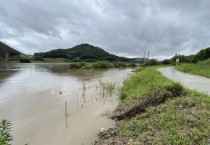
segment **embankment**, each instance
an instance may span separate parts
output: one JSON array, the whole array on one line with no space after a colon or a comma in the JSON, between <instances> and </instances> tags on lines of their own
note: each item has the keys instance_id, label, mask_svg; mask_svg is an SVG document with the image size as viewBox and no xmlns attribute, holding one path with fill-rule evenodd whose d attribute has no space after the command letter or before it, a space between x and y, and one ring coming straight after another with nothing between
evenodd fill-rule
<instances>
[{"instance_id":1,"label":"embankment","mask_svg":"<svg viewBox=\"0 0 210 145\"><path fill-rule=\"evenodd\" d=\"M210 59L207 59L207 60L196 62L198 63L185 63L177 66L174 68L180 71L193 74L203 76L210 78Z\"/></svg>"},{"instance_id":2,"label":"embankment","mask_svg":"<svg viewBox=\"0 0 210 145\"><path fill-rule=\"evenodd\" d=\"M124 86L121 90L121 96L119 105L112 118L116 120L116 126L104 132L99 133L99 139L97 144L104 145L113 144L111 145L130 144L197 144L206 144L210 137L210 97L204 94L185 89L183 86L170 80L163 76L157 71L157 67L148 67L136 72L134 75L124 82Z\"/></svg>"}]
</instances>

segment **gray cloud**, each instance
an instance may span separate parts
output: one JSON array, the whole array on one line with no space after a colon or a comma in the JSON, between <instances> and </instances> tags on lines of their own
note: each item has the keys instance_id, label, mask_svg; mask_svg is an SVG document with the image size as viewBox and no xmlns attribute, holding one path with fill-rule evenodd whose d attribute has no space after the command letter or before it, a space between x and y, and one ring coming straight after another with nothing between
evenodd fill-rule
<instances>
[{"instance_id":1,"label":"gray cloud","mask_svg":"<svg viewBox=\"0 0 210 145\"><path fill-rule=\"evenodd\" d=\"M50 50L58 48L68 48L81 43L89 43L101 47L110 52L118 55L129 56L142 56L145 49L150 51L151 56L158 58L164 58L172 56L176 53L187 54L192 54L210 45L210 32L208 31L210 27L210 10L209 12L210 1L206 0L139 0L126 1L128 0L120 0L116 1L110 0L58 0L38 0L34 1L24 0L7 0L5 1L0 1L0 40L5 42L23 52L24 53L31 53Z\"/></svg>"}]
</instances>

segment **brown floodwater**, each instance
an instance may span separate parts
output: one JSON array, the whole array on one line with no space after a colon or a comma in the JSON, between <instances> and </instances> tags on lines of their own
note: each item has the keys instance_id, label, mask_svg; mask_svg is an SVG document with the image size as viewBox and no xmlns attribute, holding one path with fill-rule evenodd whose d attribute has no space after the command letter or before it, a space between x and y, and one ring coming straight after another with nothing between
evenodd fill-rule
<instances>
[{"instance_id":1,"label":"brown floodwater","mask_svg":"<svg viewBox=\"0 0 210 145\"><path fill-rule=\"evenodd\" d=\"M118 91L121 86L130 73L130 69L91 70L69 69L67 64L0 64L0 120L7 119L12 122L12 133L14 137L13 145L21 145L28 143L31 145L91 145L97 138L97 134L101 128L107 129L114 124L113 120L110 120L108 116L114 110L117 105Z\"/></svg>"}]
</instances>

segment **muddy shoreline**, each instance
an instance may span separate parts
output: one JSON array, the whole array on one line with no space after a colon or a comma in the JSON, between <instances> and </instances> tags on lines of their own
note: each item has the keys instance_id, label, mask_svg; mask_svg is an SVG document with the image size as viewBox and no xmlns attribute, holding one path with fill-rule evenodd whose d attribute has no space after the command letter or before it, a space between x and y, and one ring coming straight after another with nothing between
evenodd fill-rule
<instances>
[{"instance_id":1,"label":"muddy shoreline","mask_svg":"<svg viewBox=\"0 0 210 145\"><path fill-rule=\"evenodd\" d=\"M125 121L128 121L135 118L135 119L139 119L148 117L149 115L145 113L146 109L151 106L155 106L156 107L164 103L167 99L171 98L175 98L181 95L185 95L185 91L181 88L165 87L167 88L164 88L165 91L158 90L149 96L142 97L146 99L141 99L137 98L133 99L123 110L118 110L120 109L115 110L110 118L116 121L115 126L99 133L98 134L98 139L95 143L95 145L131 145L134 141L130 138L126 138L120 135L120 129L119 124ZM148 144L150 143L146 141L147 145Z\"/></svg>"}]
</instances>

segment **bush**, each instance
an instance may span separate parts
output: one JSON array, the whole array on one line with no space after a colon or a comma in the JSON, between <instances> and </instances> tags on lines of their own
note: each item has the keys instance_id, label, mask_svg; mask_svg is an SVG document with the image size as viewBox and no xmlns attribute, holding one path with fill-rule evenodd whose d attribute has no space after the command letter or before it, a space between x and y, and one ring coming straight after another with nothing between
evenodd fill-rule
<instances>
[{"instance_id":1,"label":"bush","mask_svg":"<svg viewBox=\"0 0 210 145\"><path fill-rule=\"evenodd\" d=\"M44 61L44 58L41 56L34 56L33 59L35 61Z\"/></svg>"},{"instance_id":2,"label":"bush","mask_svg":"<svg viewBox=\"0 0 210 145\"><path fill-rule=\"evenodd\" d=\"M114 65L114 67L118 68L119 67L123 68L126 67L126 63L122 62L115 62Z\"/></svg>"},{"instance_id":3,"label":"bush","mask_svg":"<svg viewBox=\"0 0 210 145\"><path fill-rule=\"evenodd\" d=\"M171 60L170 59L166 59L162 61L161 64L162 64L166 65L171 64Z\"/></svg>"},{"instance_id":4,"label":"bush","mask_svg":"<svg viewBox=\"0 0 210 145\"><path fill-rule=\"evenodd\" d=\"M84 67L86 64L82 62L80 63L73 63L69 64L69 68L75 69L74 68L76 69Z\"/></svg>"},{"instance_id":5,"label":"bush","mask_svg":"<svg viewBox=\"0 0 210 145\"><path fill-rule=\"evenodd\" d=\"M145 65L147 66L151 66L158 65L161 63L159 62L155 59L151 59L147 61Z\"/></svg>"},{"instance_id":6,"label":"bush","mask_svg":"<svg viewBox=\"0 0 210 145\"><path fill-rule=\"evenodd\" d=\"M22 63L30 63L31 62L30 59L26 58L22 58L18 60Z\"/></svg>"},{"instance_id":7,"label":"bush","mask_svg":"<svg viewBox=\"0 0 210 145\"><path fill-rule=\"evenodd\" d=\"M103 61L98 61L100 62L97 62L93 64L92 65L93 68L110 68L111 66L111 64L107 62Z\"/></svg>"},{"instance_id":8,"label":"bush","mask_svg":"<svg viewBox=\"0 0 210 145\"><path fill-rule=\"evenodd\" d=\"M127 66L132 67L137 67L137 64L133 63L131 63Z\"/></svg>"}]
</instances>

